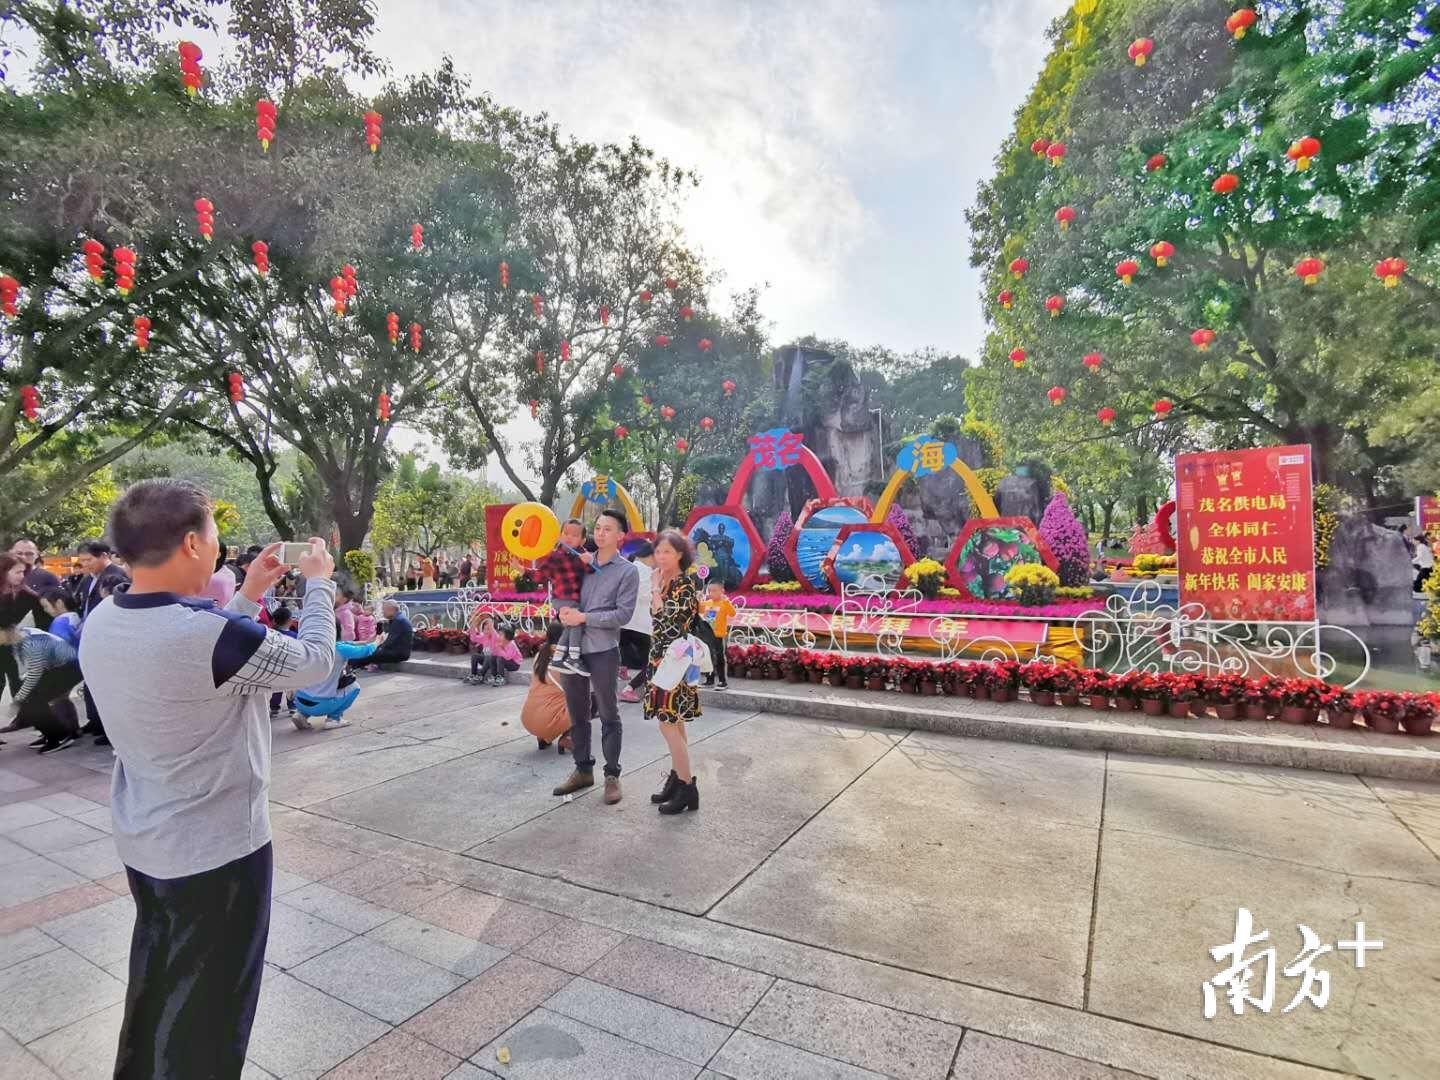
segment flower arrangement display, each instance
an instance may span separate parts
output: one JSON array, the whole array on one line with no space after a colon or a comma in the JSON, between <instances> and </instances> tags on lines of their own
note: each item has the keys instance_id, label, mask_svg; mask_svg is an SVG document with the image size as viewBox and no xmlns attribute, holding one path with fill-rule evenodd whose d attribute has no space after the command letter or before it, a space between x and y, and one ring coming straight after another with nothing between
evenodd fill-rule
<instances>
[{"instance_id":1,"label":"flower arrangement display","mask_svg":"<svg viewBox=\"0 0 1440 1080\"><path fill-rule=\"evenodd\" d=\"M1002 595L1005 590L1005 572L1015 563L1042 563L1039 551L1027 536L1018 528L995 525L977 527L964 545L957 560L957 572L964 590L977 599L992 598Z\"/></svg>"},{"instance_id":2,"label":"flower arrangement display","mask_svg":"<svg viewBox=\"0 0 1440 1080\"><path fill-rule=\"evenodd\" d=\"M886 517L886 523L894 526L900 534L910 552L918 558L922 558L928 552L929 538L917 536L907 513L897 502L892 505Z\"/></svg>"},{"instance_id":3,"label":"flower arrangement display","mask_svg":"<svg viewBox=\"0 0 1440 1080\"><path fill-rule=\"evenodd\" d=\"M791 514L786 509L781 511L777 517L767 546L766 557L766 564L772 583L790 583L793 579L793 571L785 555L785 543L795 526Z\"/></svg>"},{"instance_id":4,"label":"flower arrangement display","mask_svg":"<svg viewBox=\"0 0 1440 1080\"><path fill-rule=\"evenodd\" d=\"M1046 541L1059 562L1059 583L1068 586L1081 586L1089 579L1090 553L1087 532L1074 513L1064 492L1057 491L1052 497L1043 514L1039 526L1040 535Z\"/></svg>"},{"instance_id":5,"label":"flower arrangement display","mask_svg":"<svg viewBox=\"0 0 1440 1080\"><path fill-rule=\"evenodd\" d=\"M1007 589L1023 607L1039 607L1054 603L1056 590L1060 582L1059 576L1045 564L1037 563L1016 563L1005 572L1004 579Z\"/></svg>"},{"instance_id":6,"label":"flower arrangement display","mask_svg":"<svg viewBox=\"0 0 1440 1080\"><path fill-rule=\"evenodd\" d=\"M904 578L928 600L933 600L938 596L946 577L945 567L937 560L926 557L918 560L906 568Z\"/></svg>"}]
</instances>

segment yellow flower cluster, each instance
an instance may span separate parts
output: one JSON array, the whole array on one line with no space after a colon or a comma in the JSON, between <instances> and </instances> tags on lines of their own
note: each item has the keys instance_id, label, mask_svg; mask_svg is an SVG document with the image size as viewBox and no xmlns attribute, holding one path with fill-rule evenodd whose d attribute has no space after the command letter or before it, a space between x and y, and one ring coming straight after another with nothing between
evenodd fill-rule
<instances>
[{"instance_id":1,"label":"yellow flower cluster","mask_svg":"<svg viewBox=\"0 0 1440 1080\"><path fill-rule=\"evenodd\" d=\"M1177 570L1178 562L1176 556L1171 555L1141 554L1136 556L1133 562L1133 571L1142 574L1150 574Z\"/></svg>"},{"instance_id":2,"label":"yellow flower cluster","mask_svg":"<svg viewBox=\"0 0 1440 1080\"><path fill-rule=\"evenodd\" d=\"M784 593L799 592L805 589L804 585L797 581L789 581L785 582L765 582L755 585L754 591L761 592Z\"/></svg>"},{"instance_id":3,"label":"yellow flower cluster","mask_svg":"<svg viewBox=\"0 0 1440 1080\"><path fill-rule=\"evenodd\" d=\"M1026 588L1045 588L1054 589L1059 587L1059 576L1047 566L1041 563L1018 563L1011 566L1004 575L1005 584L1017 589Z\"/></svg>"},{"instance_id":4,"label":"yellow flower cluster","mask_svg":"<svg viewBox=\"0 0 1440 1080\"><path fill-rule=\"evenodd\" d=\"M907 568L907 576L912 580L937 574L943 575L945 571L944 566L933 558L926 557L916 561Z\"/></svg>"}]
</instances>

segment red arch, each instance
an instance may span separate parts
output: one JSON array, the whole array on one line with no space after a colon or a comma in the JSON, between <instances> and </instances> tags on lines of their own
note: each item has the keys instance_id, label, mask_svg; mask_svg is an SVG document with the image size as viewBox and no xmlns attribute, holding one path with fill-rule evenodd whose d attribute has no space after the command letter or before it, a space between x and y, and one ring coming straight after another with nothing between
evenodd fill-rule
<instances>
[{"instance_id":1,"label":"red arch","mask_svg":"<svg viewBox=\"0 0 1440 1080\"><path fill-rule=\"evenodd\" d=\"M828 500L837 498L838 494L822 463L809 447L802 444L799 451L799 463L815 486L818 498ZM725 499L726 504L733 506L742 505L749 482L756 470L753 453L746 452Z\"/></svg>"}]
</instances>

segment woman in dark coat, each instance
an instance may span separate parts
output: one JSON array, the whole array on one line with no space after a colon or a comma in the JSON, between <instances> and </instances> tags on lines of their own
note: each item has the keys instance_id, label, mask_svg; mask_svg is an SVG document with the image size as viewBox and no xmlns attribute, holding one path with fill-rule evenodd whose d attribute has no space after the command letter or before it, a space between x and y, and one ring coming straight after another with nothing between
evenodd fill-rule
<instances>
[{"instance_id":1,"label":"woman in dark coat","mask_svg":"<svg viewBox=\"0 0 1440 1080\"><path fill-rule=\"evenodd\" d=\"M0 555L0 625L14 625L20 623L28 612L37 626L48 625L49 618L40 603L39 596L24 585L28 567L17 557L6 552ZM18 665L12 646L0 644L0 689L8 688L12 698L19 692L20 678ZM17 721L2 730L15 730L22 725Z\"/></svg>"},{"instance_id":2,"label":"woman in dark coat","mask_svg":"<svg viewBox=\"0 0 1440 1080\"><path fill-rule=\"evenodd\" d=\"M651 578L652 639L646 672L646 691L643 705L645 718L657 720L670 752L673 767L661 791L651 797L663 815L698 809L698 790L691 767L686 724L701 713L697 688L682 680L670 691L654 685L653 678L672 643L689 634L699 608L699 593L695 579L687 573L694 558L688 539L676 530L663 531L655 543L655 568Z\"/></svg>"}]
</instances>

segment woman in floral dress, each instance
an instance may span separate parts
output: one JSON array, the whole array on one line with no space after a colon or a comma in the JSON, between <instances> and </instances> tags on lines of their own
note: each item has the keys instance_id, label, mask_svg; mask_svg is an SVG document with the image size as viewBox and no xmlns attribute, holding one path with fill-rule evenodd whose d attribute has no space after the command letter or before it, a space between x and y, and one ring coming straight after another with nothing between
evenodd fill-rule
<instances>
[{"instance_id":1,"label":"woman in floral dress","mask_svg":"<svg viewBox=\"0 0 1440 1080\"><path fill-rule=\"evenodd\" d=\"M696 580L687 573L694 558L689 540L676 530L666 530L655 543L655 569L651 579L650 605L653 618L652 642L646 669L645 717L657 720L671 756L672 769L661 791L650 797L663 815L698 809L698 788L691 768L686 723L701 713L697 688L683 681L668 691L654 685L653 678L671 644L689 633L699 608L699 594Z\"/></svg>"}]
</instances>

